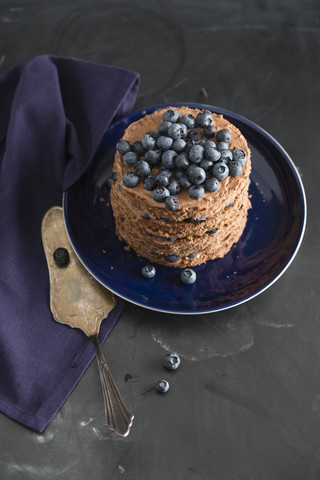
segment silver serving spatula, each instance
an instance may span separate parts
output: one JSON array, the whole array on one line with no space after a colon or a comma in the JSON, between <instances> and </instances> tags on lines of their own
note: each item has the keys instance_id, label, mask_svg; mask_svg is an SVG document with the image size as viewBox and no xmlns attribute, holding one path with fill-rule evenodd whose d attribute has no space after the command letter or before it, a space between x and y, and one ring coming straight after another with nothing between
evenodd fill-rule
<instances>
[{"instance_id":1,"label":"silver serving spatula","mask_svg":"<svg viewBox=\"0 0 320 480\"><path fill-rule=\"evenodd\" d=\"M115 305L115 299L113 295L90 275L75 255L68 238L65 228L62 207L53 207L45 215L42 222L41 231L43 244L49 271L50 285L50 307L54 318L57 322L66 324L73 328L79 328L91 339L94 345L101 380L105 409L105 425L117 434L124 437L128 435L134 418L126 406L109 370L98 340L98 336L102 320L106 318ZM59 265L54 258L54 253L58 248L67 249L69 260L66 265Z\"/></svg>"}]
</instances>

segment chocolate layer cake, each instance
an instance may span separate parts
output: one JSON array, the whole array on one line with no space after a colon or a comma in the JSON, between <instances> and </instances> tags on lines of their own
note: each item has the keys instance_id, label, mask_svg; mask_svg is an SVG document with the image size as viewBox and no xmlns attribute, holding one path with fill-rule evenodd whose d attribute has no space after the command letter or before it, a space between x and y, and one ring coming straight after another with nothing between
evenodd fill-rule
<instances>
[{"instance_id":1,"label":"chocolate layer cake","mask_svg":"<svg viewBox=\"0 0 320 480\"><path fill-rule=\"evenodd\" d=\"M182 267L193 266L224 256L239 239L245 228L250 201L248 196L249 176L251 169L250 151L245 138L238 129L221 115L185 107L158 110L129 125L117 146L111 188L111 203L115 220L117 236L139 255L159 264Z\"/></svg>"}]
</instances>

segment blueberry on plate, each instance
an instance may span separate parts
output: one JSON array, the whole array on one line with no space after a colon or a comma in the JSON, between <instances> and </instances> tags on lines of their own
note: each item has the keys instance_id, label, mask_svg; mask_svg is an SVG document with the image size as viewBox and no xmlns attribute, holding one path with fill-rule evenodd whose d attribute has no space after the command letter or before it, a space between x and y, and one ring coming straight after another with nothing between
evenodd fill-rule
<instances>
[{"instance_id":1,"label":"blueberry on plate","mask_svg":"<svg viewBox=\"0 0 320 480\"><path fill-rule=\"evenodd\" d=\"M193 185L199 185L203 183L205 181L206 177L206 173L204 169L200 167L196 166L193 167L195 168L191 168L191 166L188 170L188 175L190 180Z\"/></svg>"},{"instance_id":2,"label":"blueberry on plate","mask_svg":"<svg viewBox=\"0 0 320 480\"><path fill-rule=\"evenodd\" d=\"M160 135L167 135L168 133L168 129L172 124L172 122L168 121L164 121L160 123L158 127L158 131Z\"/></svg>"},{"instance_id":3,"label":"blueberry on plate","mask_svg":"<svg viewBox=\"0 0 320 480\"><path fill-rule=\"evenodd\" d=\"M151 149L145 153L144 160L148 162L150 164L148 165L154 166L158 164L160 160L161 154L162 152L159 150L153 149L155 150Z\"/></svg>"},{"instance_id":4,"label":"blueberry on plate","mask_svg":"<svg viewBox=\"0 0 320 480\"><path fill-rule=\"evenodd\" d=\"M169 352L164 358L163 360L163 364L166 369L171 370L175 370L179 367L181 362L180 358L178 354L173 352Z\"/></svg>"},{"instance_id":5,"label":"blueberry on plate","mask_svg":"<svg viewBox=\"0 0 320 480\"><path fill-rule=\"evenodd\" d=\"M53 257L56 264L60 266L67 266L69 263L70 258L69 257L69 253L67 249L63 247L58 247L53 253Z\"/></svg>"},{"instance_id":6,"label":"blueberry on plate","mask_svg":"<svg viewBox=\"0 0 320 480\"><path fill-rule=\"evenodd\" d=\"M214 177L209 177L205 182L205 187L208 192L214 192L218 191L220 187L220 183L218 179Z\"/></svg>"},{"instance_id":7,"label":"blueberry on plate","mask_svg":"<svg viewBox=\"0 0 320 480\"><path fill-rule=\"evenodd\" d=\"M167 393L169 391L170 385L169 387L169 382L165 380L159 380L155 387L157 392L160 393Z\"/></svg>"},{"instance_id":8,"label":"blueberry on plate","mask_svg":"<svg viewBox=\"0 0 320 480\"><path fill-rule=\"evenodd\" d=\"M216 127L213 125L208 125L203 128L203 134L205 138L213 138L215 136L216 132Z\"/></svg>"},{"instance_id":9,"label":"blueberry on plate","mask_svg":"<svg viewBox=\"0 0 320 480\"><path fill-rule=\"evenodd\" d=\"M142 268L141 272L143 277L148 278L153 278L156 274L156 270L154 266L152 265L146 265Z\"/></svg>"},{"instance_id":10,"label":"blueberry on plate","mask_svg":"<svg viewBox=\"0 0 320 480\"><path fill-rule=\"evenodd\" d=\"M195 283L196 279L196 273L193 269L189 268L187 268L183 270L180 275L180 280L181 278L182 283L190 285L191 284Z\"/></svg>"},{"instance_id":11,"label":"blueberry on plate","mask_svg":"<svg viewBox=\"0 0 320 480\"><path fill-rule=\"evenodd\" d=\"M168 129L168 136L175 140L184 138L185 134L184 127L176 123L173 123Z\"/></svg>"},{"instance_id":12,"label":"blueberry on plate","mask_svg":"<svg viewBox=\"0 0 320 480\"><path fill-rule=\"evenodd\" d=\"M135 164L134 169L135 173L140 177L146 177L150 175L151 169L149 163L144 160L140 160Z\"/></svg>"}]
</instances>

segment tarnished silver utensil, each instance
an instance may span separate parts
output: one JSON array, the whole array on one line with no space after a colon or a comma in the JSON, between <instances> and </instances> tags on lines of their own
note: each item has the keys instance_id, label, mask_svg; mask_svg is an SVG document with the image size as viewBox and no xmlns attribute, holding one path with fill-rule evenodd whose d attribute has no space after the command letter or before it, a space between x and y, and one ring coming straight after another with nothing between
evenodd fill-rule
<instances>
[{"instance_id":1,"label":"tarnished silver utensil","mask_svg":"<svg viewBox=\"0 0 320 480\"><path fill-rule=\"evenodd\" d=\"M96 354L103 394L105 409L105 423L108 428L123 437L128 435L134 418L126 406L114 381L106 362L98 340L98 336L102 320L106 318L115 305L115 299L113 295L90 275L78 259L74 252L67 236L61 207L53 207L44 216L41 229L42 239L49 271L50 285L50 307L54 318L57 322L66 324L73 328L79 328L92 340ZM63 261L57 263L57 249L67 256Z\"/></svg>"}]
</instances>

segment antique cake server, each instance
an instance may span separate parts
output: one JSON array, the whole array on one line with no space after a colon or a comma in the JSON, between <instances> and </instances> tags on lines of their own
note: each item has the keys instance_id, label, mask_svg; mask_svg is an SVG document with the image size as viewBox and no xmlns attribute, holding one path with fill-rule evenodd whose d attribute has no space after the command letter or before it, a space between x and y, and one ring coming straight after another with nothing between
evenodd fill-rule
<instances>
[{"instance_id":1,"label":"antique cake server","mask_svg":"<svg viewBox=\"0 0 320 480\"><path fill-rule=\"evenodd\" d=\"M45 215L42 222L41 231L43 244L49 271L50 287L50 307L54 318L57 322L66 324L73 328L79 328L91 339L94 345L102 387L105 409L105 425L117 434L124 437L128 435L134 418L126 406L109 370L98 340L98 336L102 320L106 318L115 305L115 299L112 293L105 288L91 276L83 266L76 256L69 241L65 228L62 207L52 207Z\"/></svg>"}]
</instances>

